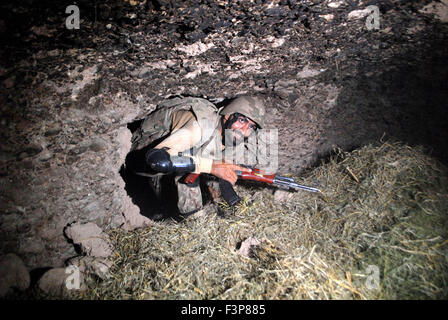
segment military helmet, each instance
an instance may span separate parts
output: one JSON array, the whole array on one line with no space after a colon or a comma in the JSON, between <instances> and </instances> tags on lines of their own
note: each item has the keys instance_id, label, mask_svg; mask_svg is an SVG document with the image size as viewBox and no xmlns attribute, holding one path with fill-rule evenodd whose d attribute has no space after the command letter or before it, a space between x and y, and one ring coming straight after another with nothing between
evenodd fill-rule
<instances>
[{"instance_id":1,"label":"military helmet","mask_svg":"<svg viewBox=\"0 0 448 320\"><path fill-rule=\"evenodd\" d=\"M235 113L239 113L249 118L257 124L260 128L264 128L264 119L266 111L264 102L261 98L252 96L242 96L233 100L230 104L223 108L220 112L221 115L229 115Z\"/></svg>"}]
</instances>

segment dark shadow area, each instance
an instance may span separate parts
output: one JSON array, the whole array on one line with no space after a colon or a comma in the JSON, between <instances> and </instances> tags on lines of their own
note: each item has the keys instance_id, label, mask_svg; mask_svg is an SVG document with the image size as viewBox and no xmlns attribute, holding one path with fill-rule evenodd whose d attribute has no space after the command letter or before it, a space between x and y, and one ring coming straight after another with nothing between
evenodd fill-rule
<instances>
[{"instance_id":1,"label":"dark shadow area","mask_svg":"<svg viewBox=\"0 0 448 320\"><path fill-rule=\"evenodd\" d=\"M154 189L151 185L151 178L135 174L131 168L144 168L144 156L146 151L157 144L166 137L161 137L143 149L130 152L127 156L125 163L120 170L120 174L125 183L125 189L135 205L140 208L140 213L144 216L154 220L163 220L171 218L177 219L179 212L177 208L177 190L172 176L162 176L160 180L161 186L161 195L158 197ZM133 133L142 125L144 119L140 119L127 124L127 128Z\"/></svg>"},{"instance_id":2,"label":"dark shadow area","mask_svg":"<svg viewBox=\"0 0 448 320\"><path fill-rule=\"evenodd\" d=\"M13 2L0 2L0 33L3 48L2 57L4 64L11 64L41 50L51 51L56 49L89 48L97 50L132 50L132 40L126 35L117 35L115 31L105 27L110 22L126 30L140 24L143 29L143 24L157 23L161 16L153 13L161 9L158 1L146 1L139 9L139 19L131 19L128 14L136 8L127 1L87 0L60 0L56 1L46 0L21 0ZM73 15L73 11L65 12L70 5L76 5L79 9L81 21L80 29L66 29L66 19Z\"/></svg>"},{"instance_id":3,"label":"dark shadow area","mask_svg":"<svg viewBox=\"0 0 448 320\"><path fill-rule=\"evenodd\" d=\"M162 220L171 218L175 218L179 216L179 212L177 208L177 191L172 176L165 176L161 178L162 190L160 201L152 188L148 177L140 176L135 174L123 166L120 171L120 173L125 183L125 189L135 205L137 205L140 209L140 213L144 216L154 220Z\"/></svg>"},{"instance_id":4,"label":"dark shadow area","mask_svg":"<svg viewBox=\"0 0 448 320\"><path fill-rule=\"evenodd\" d=\"M341 80L343 88L338 97L337 104L331 112L324 136L330 138L335 145L343 146L344 150L351 150L370 142L382 140L398 140L413 146L423 146L427 153L437 158L444 163L448 165L448 89L447 85L448 73L448 67L445 60L448 55L448 42L446 36L426 30L416 38L425 40L407 50L403 50L401 54L379 63L366 59L361 61L356 76L343 76Z\"/></svg>"},{"instance_id":5,"label":"dark shadow area","mask_svg":"<svg viewBox=\"0 0 448 320\"><path fill-rule=\"evenodd\" d=\"M180 221L184 219L180 214L177 205L178 199L176 186L174 182L174 177L170 175L162 176L161 181L161 195L159 199L150 184L149 178L135 174L123 166L121 167L120 174L125 183L125 190L131 198L134 204L138 206L142 215L156 221L171 220ZM201 176L200 181L201 193L202 191L203 205L213 200L206 184L207 178L206 176Z\"/></svg>"},{"instance_id":6,"label":"dark shadow area","mask_svg":"<svg viewBox=\"0 0 448 320\"><path fill-rule=\"evenodd\" d=\"M134 121L130 123L128 123L127 127L131 132L132 133L138 129L141 125L143 123L144 119L140 119L135 121Z\"/></svg>"},{"instance_id":7,"label":"dark shadow area","mask_svg":"<svg viewBox=\"0 0 448 320\"><path fill-rule=\"evenodd\" d=\"M162 220L173 219L177 221L183 220L176 205L178 201L177 192L177 188L175 184L173 175L160 176L160 182L161 188L159 197L151 183L151 178L134 173L133 168L139 170L136 172L145 172L145 166L144 161L145 153L151 148L155 146L165 138L165 136L155 140L149 145L138 150L132 151L127 155L125 163L120 170L120 174L125 183L125 189L135 205L140 208L140 213L144 216L154 220ZM140 127L144 120L143 118L127 124L127 128L133 133ZM202 182L201 189L204 201L208 201L210 197L205 186ZM204 182L204 179L199 180Z\"/></svg>"},{"instance_id":8,"label":"dark shadow area","mask_svg":"<svg viewBox=\"0 0 448 320\"><path fill-rule=\"evenodd\" d=\"M30 273L30 288L32 288L36 285L38 281L43 275L45 273L49 270L53 268L51 267L39 267L41 268L36 268L31 270Z\"/></svg>"}]
</instances>

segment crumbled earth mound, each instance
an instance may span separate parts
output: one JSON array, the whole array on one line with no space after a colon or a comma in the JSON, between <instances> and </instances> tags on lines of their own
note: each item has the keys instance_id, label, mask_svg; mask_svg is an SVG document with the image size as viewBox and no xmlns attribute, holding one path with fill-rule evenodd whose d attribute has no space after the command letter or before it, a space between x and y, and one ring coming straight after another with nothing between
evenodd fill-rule
<instances>
[{"instance_id":1,"label":"crumbled earth mound","mask_svg":"<svg viewBox=\"0 0 448 320\"><path fill-rule=\"evenodd\" d=\"M119 228L126 230L149 226L144 233L166 227L153 223L150 202L146 212L136 204L120 171L130 147L131 129L164 99L176 95L204 97L218 104L242 94L260 94L266 97L269 107L268 124L279 131L280 171L299 175L336 147L349 151L381 138L396 138L412 146L420 145L446 164L448 159L446 101L447 49L446 1L417 0L360 1L312 0L175 1L151 0L77 1L80 11L80 29L66 28L67 8L73 1L24 0L0 4L0 32L3 40L0 49L0 137L0 255L16 253L28 268L63 267L65 261L80 253L63 232L66 225L93 223L104 231ZM378 5L380 14L380 29L367 29L364 9L370 5ZM161 246L150 252L161 257L170 254ZM237 289L215 294L230 297ZM288 272L296 272L293 260ZM359 232L348 226L345 232ZM202 297L216 293L196 293Z\"/></svg>"}]
</instances>

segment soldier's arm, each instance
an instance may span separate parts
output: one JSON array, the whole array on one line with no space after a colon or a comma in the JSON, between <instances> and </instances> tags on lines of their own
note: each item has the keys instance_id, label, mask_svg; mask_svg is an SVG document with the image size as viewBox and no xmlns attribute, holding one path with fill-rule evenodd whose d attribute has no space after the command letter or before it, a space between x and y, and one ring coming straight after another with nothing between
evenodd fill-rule
<instances>
[{"instance_id":1,"label":"soldier's arm","mask_svg":"<svg viewBox=\"0 0 448 320\"><path fill-rule=\"evenodd\" d=\"M179 156L179 152L190 149L200 141L201 137L201 130L194 116L180 128L175 128L172 134L155 147L147 152L145 156L146 163L151 169L151 170L160 174L168 174L173 173L177 174L194 173L198 174L203 173L209 173L234 184L238 178L234 170L249 171L249 169L230 163L221 162L206 158L187 155L183 155Z\"/></svg>"},{"instance_id":2,"label":"soldier's arm","mask_svg":"<svg viewBox=\"0 0 448 320\"><path fill-rule=\"evenodd\" d=\"M180 111L173 114L173 122L172 133L160 143L152 149L147 151L145 158L146 162L153 171L164 174L172 173L176 173L180 174L189 172L200 173L210 173L212 169L213 160L206 158L192 156L187 154L179 156L180 152L191 149L194 146L201 140L201 129L192 112L188 111Z\"/></svg>"}]
</instances>

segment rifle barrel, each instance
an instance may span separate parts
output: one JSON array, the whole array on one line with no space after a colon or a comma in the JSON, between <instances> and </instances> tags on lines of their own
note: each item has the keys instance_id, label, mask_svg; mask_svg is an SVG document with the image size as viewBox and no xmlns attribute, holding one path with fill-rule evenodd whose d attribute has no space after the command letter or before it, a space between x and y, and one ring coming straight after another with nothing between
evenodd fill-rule
<instances>
[{"instance_id":1,"label":"rifle barrel","mask_svg":"<svg viewBox=\"0 0 448 320\"><path fill-rule=\"evenodd\" d=\"M312 192L320 192L322 191L317 188L311 187L303 185L301 185L297 183L291 178L283 177L279 176L275 176L273 183L280 186L285 187L293 188L296 189L300 189Z\"/></svg>"},{"instance_id":2,"label":"rifle barrel","mask_svg":"<svg viewBox=\"0 0 448 320\"><path fill-rule=\"evenodd\" d=\"M305 190L311 192L320 192L322 191L317 188L301 185L295 182L296 181L292 178L282 176L274 175L262 176L264 175L248 175L251 177L246 177L245 179L266 182L271 183L281 188L286 189L292 188L297 189ZM238 170L235 170L235 172L238 176L239 177L244 179L245 175L244 175L242 171ZM265 177L270 180L269 181L269 182L262 179Z\"/></svg>"}]
</instances>

